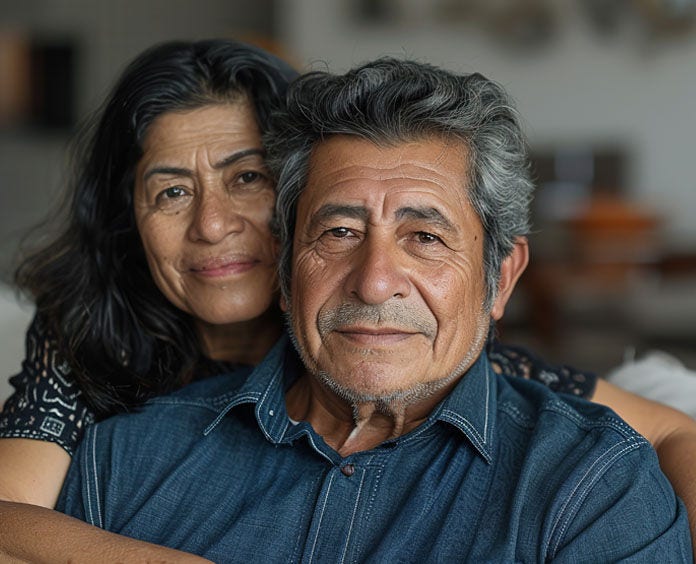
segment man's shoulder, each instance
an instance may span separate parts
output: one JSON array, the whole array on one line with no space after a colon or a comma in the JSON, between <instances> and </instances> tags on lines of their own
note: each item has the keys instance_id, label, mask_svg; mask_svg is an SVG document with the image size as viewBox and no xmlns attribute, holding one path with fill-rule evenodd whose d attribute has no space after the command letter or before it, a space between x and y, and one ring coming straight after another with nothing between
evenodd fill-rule
<instances>
[{"instance_id":1,"label":"man's shoulder","mask_svg":"<svg viewBox=\"0 0 696 564\"><path fill-rule=\"evenodd\" d=\"M119 414L106 419L87 429L89 435L99 434L103 441L108 434L112 441L123 441L134 440L140 444L143 440L143 431L147 431L146 435L156 441L162 436L176 433L181 438L191 435L197 435L213 421L218 414L238 395L251 369L242 368L232 372L199 380L173 392L152 398L131 412Z\"/></svg>"},{"instance_id":2,"label":"man's shoulder","mask_svg":"<svg viewBox=\"0 0 696 564\"><path fill-rule=\"evenodd\" d=\"M648 444L645 439L622 419L610 408L573 395L558 393L539 383L520 378L502 375L498 377L498 410L503 417L501 422L538 430L539 425L552 424L557 426L557 432L569 438L568 431L573 436L580 437L588 433L599 433L618 441L630 440Z\"/></svg>"},{"instance_id":3,"label":"man's shoulder","mask_svg":"<svg viewBox=\"0 0 696 564\"><path fill-rule=\"evenodd\" d=\"M144 404L144 409L160 409L165 406L174 405L197 407L205 409L219 410L230 402L239 392L241 388L253 370L253 367L244 366L223 374L205 378L194 382L168 394L154 397Z\"/></svg>"},{"instance_id":4,"label":"man's shoulder","mask_svg":"<svg viewBox=\"0 0 696 564\"><path fill-rule=\"evenodd\" d=\"M656 543L655 547L672 544L676 551L688 546L688 535L684 511L665 476L661 473L656 455L648 441L634 430L609 408L572 396L554 393L538 383L501 376L498 380L498 438L496 484L508 497L535 502L524 504L519 523L540 534L533 543L542 547L546 557L574 561L594 552L610 530L624 544L608 547L605 561L615 561L644 549L649 562L656 555L645 547L663 534L666 543ZM509 468L516 469L512 481ZM636 517L636 510L642 515L639 521Z\"/></svg>"}]
</instances>

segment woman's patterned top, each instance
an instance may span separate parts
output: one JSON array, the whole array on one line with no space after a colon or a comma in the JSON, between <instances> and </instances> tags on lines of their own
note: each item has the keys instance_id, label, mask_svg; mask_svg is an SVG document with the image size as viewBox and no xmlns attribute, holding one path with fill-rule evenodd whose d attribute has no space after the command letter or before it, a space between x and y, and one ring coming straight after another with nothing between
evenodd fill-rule
<instances>
[{"instance_id":1,"label":"woman's patterned top","mask_svg":"<svg viewBox=\"0 0 696 564\"><path fill-rule=\"evenodd\" d=\"M6 401L0 414L0 438L26 438L54 442L62 447L72 456L86 426L95 422L94 415L86 403L82 394L71 374L71 368L58 356L55 336L43 325L40 316L35 316L27 332L25 344L25 359L22 364L22 371L8 380L16 390Z\"/></svg>"},{"instance_id":2,"label":"woman's patterned top","mask_svg":"<svg viewBox=\"0 0 696 564\"><path fill-rule=\"evenodd\" d=\"M53 442L61 446L72 456L86 426L94 422L95 418L71 374L70 367L58 357L56 339L36 316L26 335L26 355L21 372L9 379L16 391L5 403L0 415L0 438L27 438ZM554 367L521 348L504 345L496 341L487 348L488 356L496 373L536 380L548 386L554 391L588 398L592 396L597 378L595 374L578 371L566 366ZM226 370L225 364L215 363L221 373Z\"/></svg>"}]
</instances>

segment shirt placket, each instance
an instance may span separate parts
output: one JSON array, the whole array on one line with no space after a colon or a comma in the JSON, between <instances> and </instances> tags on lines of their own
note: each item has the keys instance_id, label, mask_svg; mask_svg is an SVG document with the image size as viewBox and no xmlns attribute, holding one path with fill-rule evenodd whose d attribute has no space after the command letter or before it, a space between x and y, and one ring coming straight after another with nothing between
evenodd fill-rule
<instances>
[{"instance_id":1,"label":"shirt placket","mask_svg":"<svg viewBox=\"0 0 696 564\"><path fill-rule=\"evenodd\" d=\"M363 464L353 458L347 458L338 465L333 466L326 474L316 503L302 560L309 564L329 561L338 563L349 562L350 557L359 541L359 523L371 484L377 471L374 466Z\"/></svg>"}]
</instances>

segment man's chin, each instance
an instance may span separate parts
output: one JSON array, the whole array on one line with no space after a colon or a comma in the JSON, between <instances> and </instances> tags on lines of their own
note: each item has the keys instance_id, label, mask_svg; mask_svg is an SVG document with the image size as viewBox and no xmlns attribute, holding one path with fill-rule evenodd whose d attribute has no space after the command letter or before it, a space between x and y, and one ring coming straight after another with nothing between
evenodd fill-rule
<instances>
[{"instance_id":1,"label":"man's chin","mask_svg":"<svg viewBox=\"0 0 696 564\"><path fill-rule=\"evenodd\" d=\"M331 392L352 405L371 403L387 406L394 405L409 405L420 401L432 395L446 384L445 379L428 382L414 383L410 386L404 387L402 382L396 382L394 378L389 378L382 373L371 377L364 372L356 378L342 378L322 371L318 375L320 380ZM361 385L355 385L358 379Z\"/></svg>"}]
</instances>

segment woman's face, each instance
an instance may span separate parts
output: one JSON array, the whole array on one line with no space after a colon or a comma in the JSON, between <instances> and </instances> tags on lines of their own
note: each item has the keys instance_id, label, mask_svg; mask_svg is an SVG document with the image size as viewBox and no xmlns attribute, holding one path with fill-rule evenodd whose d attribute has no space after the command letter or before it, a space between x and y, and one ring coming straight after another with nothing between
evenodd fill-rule
<instances>
[{"instance_id":1,"label":"woman's face","mask_svg":"<svg viewBox=\"0 0 696 564\"><path fill-rule=\"evenodd\" d=\"M137 166L134 193L135 218L152 276L157 286L174 305L200 321L216 325L247 321L264 313L276 298L276 243L269 228L275 196L274 189L265 168L259 131L251 104L244 98L235 103L211 105L188 111L164 113L151 124L144 140L143 156Z\"/></svg>"}]
</instances>

